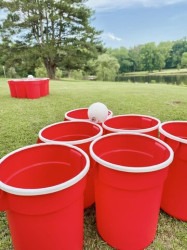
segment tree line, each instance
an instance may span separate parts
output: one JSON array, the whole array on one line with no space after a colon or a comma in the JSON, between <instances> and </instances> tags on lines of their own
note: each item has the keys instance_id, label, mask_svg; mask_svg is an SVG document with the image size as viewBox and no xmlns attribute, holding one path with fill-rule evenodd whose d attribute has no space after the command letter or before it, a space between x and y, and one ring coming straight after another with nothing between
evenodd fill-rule
<instances>
[{"instance_id":1,"label":"tree line","mask_svg":"<svg viewBox=\"0 0 187 250\"><path fill-rule=\"evenodd\" d=\"M129 72L146 71L150 72L156 70L187 67L187 42L186 38L176 41L162 42L158 45L153 42L138 46L128 49L124 47L116 48L106 48L103 44L100 38L101 32L92 27L89 20L94 16L94 11L85 5L86 0L42 0L44 1L16 0L12 1L6 0L0 0L0 8L4 13L0 19L0 75L10 77L25 77L30 74L41 77L46 76L52 79L59 78L63 76L71 76L75 78L85 78L90 75L94 76L102 80L113 80L118 76Z\"/></svg>"},{"instance_id":2,"label":"tree line","mask_svg":"<svg viewBox=\"0 0 187 250\"><path fill-rule=\"evenodd\" d=\"M134 47L129 49L122 47L114 49L111 48L107 49L106 53L102 55L103 58L106 54L106 61L109 61L108 55L112 60L116 59L115 65L116 71L116 75L122 76L126 73L132 72L131 73L144 71L148 72L152 72L156 70L161 71L164 69L178 69L187 67L187 42L186 38L185 38L175 41L160 42L158 45L153 42L140 45ZM108 66L109 72L111 69L110 62ZM98 58L96 62L100 59Z\"/></svg>"}]
</instances>

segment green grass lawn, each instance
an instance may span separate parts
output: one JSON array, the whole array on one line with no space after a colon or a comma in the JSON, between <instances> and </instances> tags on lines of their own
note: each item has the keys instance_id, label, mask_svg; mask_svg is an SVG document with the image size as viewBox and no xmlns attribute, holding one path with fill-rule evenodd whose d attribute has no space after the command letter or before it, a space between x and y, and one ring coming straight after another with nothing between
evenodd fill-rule
<instances>
[{"instance_id":1,"label":"green grass lawn","mask_svg":"<svg viewBox=\"0 0 187 250\"><path fill-rule=\"evenodd\" d=\"M11 98L7 82L5 79L0 79L0 157L18 148L35 143L40 129L49 124L64 120L64 113L69 110L78 108L87 107L92 103L100 101L107 105L108 108L113 111L114 115L132 113L149 115L158 118L162 121L177 120L187 120L187 86L182 86L158 84L138 84L119 82L79 81L70 81L66 80L56 81L50 81L50 95L37 99L23 99ZM172 218L162 211L160 213L157 233L155 240L147 249L150 250L187 250L187 223ZM85 234L84 247L85 250L112 249L98 236L96 229L94 206L85 211L84 236ZM11 239L6 218L4 212L0 212L0 250L12 250Z\"/></svg>"}]
</instances>

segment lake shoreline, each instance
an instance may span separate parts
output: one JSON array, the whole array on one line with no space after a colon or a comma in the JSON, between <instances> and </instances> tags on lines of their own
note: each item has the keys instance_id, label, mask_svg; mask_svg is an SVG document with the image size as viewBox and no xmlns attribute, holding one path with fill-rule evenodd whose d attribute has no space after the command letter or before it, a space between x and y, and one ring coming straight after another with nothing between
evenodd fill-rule
<instances>
[{"instance_id":1,"label":"lake shoreline","mask_svg":"<svg viewBox=\"0 0 187 250\"><path fill-rule=\"evenodd\" d=\"M132 74L132 72L117 76L116 79L117 82L121 82L123 81L128 82L139 83L137 82L144 83L161 83L172 84L176 84L178 85L183 84L187 85L187 71L186 69L184 70L170 70L159 72L150 72L152 73L144 72L137 72Z\"/></svg>"},{"instance_id":2,"label":"lake shoreline","mask_svg":"<svg viewBox=\"0 0 187 250\"><path fill-rule=\"evenodd\" d=\"M171 75L187 75L187 69L174 69L170 70L165 70L159 71L147 72L143 71L133 72L123 73L123 76L152 76L156 75L154 76Z\"/></svg>"}]
</instances>

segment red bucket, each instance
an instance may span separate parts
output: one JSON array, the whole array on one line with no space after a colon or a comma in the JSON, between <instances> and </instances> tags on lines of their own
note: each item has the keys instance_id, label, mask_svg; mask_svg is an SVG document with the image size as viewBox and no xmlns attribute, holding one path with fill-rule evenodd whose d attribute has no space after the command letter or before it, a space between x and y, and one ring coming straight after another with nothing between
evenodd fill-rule
<instances>
[{"instance_id":1,"label":"red bucket","mask_svg":"<svg viewBox=\"0 0 187 250\"><path fill-rule=\"evenodd\" d=\"M66 249L81 250L83 246L83 195L86 183L86 175L89 169L89 159L86 153L82 150L76 147L68 145L49 144L38 144L25 147L12 152L0 160L0 209L6 211L10 230L15 250L25 250L42 249L49 250L53 249L58 250Z\"/></svg>"},{"instance_id":2,"label":"red bucket","mask_svg":"<svg viewBox=\"0 0 187 250\"><path fill-rule=\"evenodd\" d=\"M120 115L112 117L103 122L102 126L104 130L104 134L115 132L135 132L147 134L153 136L158 137L158 130L160 123L161 123L159 119L150 116L134 114L129 114L125 115Z\"/></svg>"},{"instance_id":3,"label":"red bucket","mask_svg":"<svg viewBox=\"0 0 187 250\"><path fill-rule=\"evenodd\" d=\"M173 159L173 151L166 143L154 137L147 135L135 133L119 133L107 134L92 142L90 146L90 152L92 157L98 164L95 190L96 216L97 229L102 238L110 245L116 249L129 249L133 250L146 248L154 239L156 232L160 208L161 197L164 183L168 173L168 166Z\"/></svg>"},{"instance_id":4,"label":"red bucket","mask_svg":"<svg viewBox=\"0 0 187 250\"><path fill-rule=\"evenodd\" d=\"M65 113L64 120L70 120L68 121L77 120L89 120L88 113L88 108L81 108L77 109L71 110ZM113 113L110 109L108 112L108 118L112 117L113 115Z\"/></svg>"},{"instance_id":5,"label":"red bucket","mask_svg":"<svg viewBox=\"0 0 187 250\"><path fill-rule=\"evenodd\" d=\"M161 124L160 129L160 138L169 145L173 149L174 153L174 159L171 165L170 165L168 177L165 183L161 205L161 207L165 212L174 217L183 221L187 221L187 166L187 121L169 121Z\"/></svg>"},{"instance_id":6,"label":"red bucket","mask_svg":"<svg viewBox=\"0 0 187 250\"><path fill-rule=\"evenodd\" d=\"M103 133L102 127L97 124L87 121L75 120L73 121L66 121L53 124L50 125L45 127L41 130L40 130L38 138L38 142L62 142L77 146L83 150L89 155L89 147L91 142L95 139L101 136ZM87 175L87 182L84 197L84 208L86 208L92 205L95 201L94 188L95 166L95 162L91 159L90 160L91 162L89 171Z\"/></svg>"}]
</instances>

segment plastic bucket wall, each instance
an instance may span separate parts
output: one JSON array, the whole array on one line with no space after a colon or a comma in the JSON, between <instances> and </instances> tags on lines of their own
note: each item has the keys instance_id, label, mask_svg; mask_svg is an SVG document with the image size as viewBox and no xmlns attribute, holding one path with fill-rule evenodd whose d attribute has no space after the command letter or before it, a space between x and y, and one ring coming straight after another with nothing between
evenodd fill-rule
<instances>
[{"instance_id":1,"label":"plastic bucket wall","mask_svg":"<svg viewBox=\"0 0 187 250\"><path fill-rule=\"evenodd\" d=\"M96 220L98 232L107 243L116 249L131 250L144 249L152 242L155 236L159 213L163 185L168 173L168 166L171 162L173 158L173 151L167 144L156 138L148 135L132 133L119 133L107 134L92 142L90 146L90 153L94 160L98 163L97 168L95 200L96 206Z\"/></svg>"},{"instance_id":2,"label":"plastic bucket wall","mask_svg":"<svg viewBox=\"0 0 187 250\"><path fill-rule=\"evenodd\" d=\"M25 81L23 80L13 80L13 83L14 81L17 97L18 98L27 98L27 93L25 85Z\"/></svg>"},{"instance_id":3,"label":"plastic bucket wall","mask_svg":"<svg viewBox=\"0 0 187 250\"><path fill-rule=\"evenodd\" d=\"M186 199L187 193L187 121L169 121L161 124L160 129L160 138L168 144L173 149L174 153L174 159L169 169L169 174L164 186L163 196L162 198L161 207L165 212L174 217L183 221L187 221L187 197Z\"/></svg>"},{"instance_id":4,"label":"plastic bucket wall","mask_svg":"<svg viewBox=\"0 0 187 250\"><path fill-rule=\"evenodd\" d=\"M29 80L25 81L25 86L27 93L27 98L32 99L40 98L41 96L40 91L41 85L41 81L39 80Z\"/></svg>"},{"instance_id":5,"label":"plastic bucket wall","mask_svg":"<svg viewBox=\"0 0 187 250\"><path fill-rule=\"evenodd\" d=\"M77 109L71 110L65 113L64 119L65 121L69 120L70 121L79 119L77 120L89 120L88 113L88 108L81 108ZM112 117L113 115L113 113L110 109L108 112L108 118Z\"/></svg>"},{"instance_id":6,"label":"plastic bucket wall","mask_svg":"<svg viewBox=\"0 0 187 250\"><path fill-rule=\"evenodd\" d=\"M158 137L158 130L159 126L161 123L159 119L149 116L134 114L128 114L126 115L121 115L112 117L106 120L102 125L104 130L104 134L106 134L114 132L131 132L129 131L147 134L153 136Z\"/></svg>"},{"instance_id":7,"label":"plastic bucket wall","mask_svg":"<svg viewBox=\"0 0 187 250\"><path fill-rule=\"evenodd\" d=\"M40 79L40 84L41 82L40 87L40 92L41 96L44 96L49 95L49 78L43 78L45 79Z\"/></svg>"},{"instance_id":8,"label":"plastic bucket wall","mask_svg":"<svg viewBox=\"0 0 187 250\"><path fill-rule=\"evenodd\" d=\"M25 250L42 249L49 250L53 249L57 250L66 249L82 249L83 243L83 194L86 183L86 175L89 168L89 158L81 149L68 145L55 145L54 144L38 144L19 149L7 155L0 160L0 210L6 210L10 230L15 250Z\"/></svg>"},{"instance_id":9,"label":"plastic bucket wall","mask_svg":"<svg viewBox=\"0 0 187 250\"><path fill-rule=\"evenodd\" d=\"M101 136L103 133L102 127L94 123L87 121L83 121L78 120L74 121L66 121L53 124L50 125L45 127L41 130L40 130L38 138L38 142L54 142L52 143L59 142L64 142L73 145L75 145L83 150L89 155L89 147L91 142L95 139ZM94 189L95 167L95 161L91 158L90 157L91 164L90 162L90 167L89 171L87 175L87 182L85 191L84 196L84 207L86 208L92 205L95 201Z\"/></svg>"},{"instance_id":10,"label":"plastic bucket wall","mask_svg":"<svg viewBox=\"0 0 187 250\"><path fill-rule=\"evenodd\" d=\"M25 79L25 80L27 91L28 98L35 99L35 98L39 98L44 96L49 95L49 78L35 78L33 79Z\"/></svg>"},{"instance_id":11,"label":"plastic bucket wall","mask_svg":"<svg viewBox=\"0 0 187 250\"><path fill-rule=\"evenodd\" d=\"M12 80L8 80L9 87L10 91L11 97L17 97L16 91L15 84Z\"/></svg>"}]
</instances>

